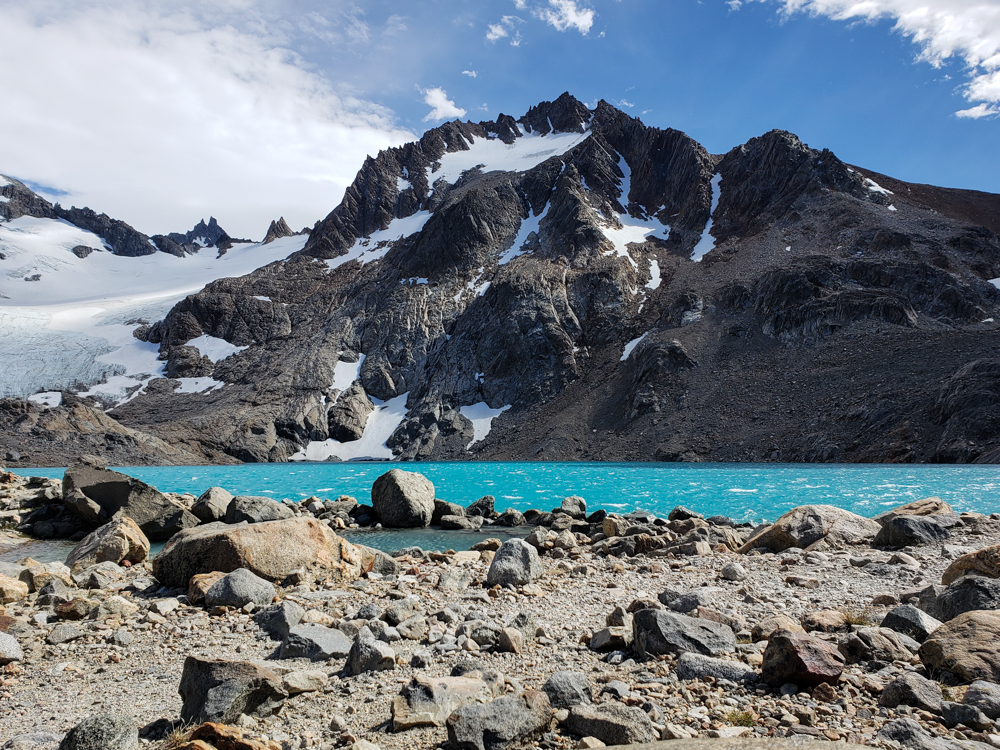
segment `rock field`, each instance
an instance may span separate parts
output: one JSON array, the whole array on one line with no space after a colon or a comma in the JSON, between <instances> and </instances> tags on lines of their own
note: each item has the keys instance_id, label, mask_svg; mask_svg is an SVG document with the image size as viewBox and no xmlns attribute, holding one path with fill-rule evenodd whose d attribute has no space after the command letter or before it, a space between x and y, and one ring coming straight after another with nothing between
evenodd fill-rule
<instances>
[{"instance_id":1,"label":"rock field","mask_svg":"<svg viewBox=\"0 0 1000 750\"><path fill-rule=\"evenodd\" d=\"M760 529L678 507L665 519L589 512L582 498L568 498L553 512L495 513L488 498L467 509L438 502L428 518L426 485L404 471L380 478L382 514L420 524L535 524L527 540L486 540L468 551L427 552L414 548L391 555L343 541L334 530L375 518L350 498L285 505L289 518L253 498L169 496L166 505L140 482L123 483L95 465L71 467L65 482L0 475L0 498L12 525L58 501L91 524L75 530L74 567L25 559L0 565L0 746L4 750L130 750L141 747L193 750L288 750L300 748L572 748L709 738L783 738L933 750L1000 749L1000 515L958 514L933 497L869 520L829 506L802 506ZM150 563L147 527L163 532L152 506L177 526L163 551ZM21 532L0 532L0 553L33 544ZM96 489L128 485L113 509ZM225 523L238 507L244 523Z\"/></svg>"}]
</instances>

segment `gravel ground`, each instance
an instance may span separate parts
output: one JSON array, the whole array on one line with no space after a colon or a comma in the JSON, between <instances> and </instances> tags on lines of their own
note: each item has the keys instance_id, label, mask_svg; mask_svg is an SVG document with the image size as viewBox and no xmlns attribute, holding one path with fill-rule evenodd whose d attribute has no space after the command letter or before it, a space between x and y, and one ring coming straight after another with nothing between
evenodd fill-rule
<instances>
[{"instance_id":1,"label":"gravel ground","mask_svg":"<svg viewBox=\"0 0 1000 750\"><path fill-rule=\"evenodd\" d=\"M465 554L401 559L404 573L391 580L372 574L344 589L326 591L304 584L279 590L279 597L295 600L307 609L307 621L336 626L368 602L387 603L413 593L428 616L455 602L466 611L478 610L501 626L522 610L534 614L541 636L524 644L523 653L460 652L433 655L429 666L418 670L408 665L414 652L429 650L426 642L396 641L397 669L341 679L342 659L314 664L302 659L267 662L283 670L321 669L329 679L324 689L290 697L278 715L260 719L242 717L241 724L252 735L290 748L346 745L363 738L384 749L433 747L447 740L444 728L415 729L395 734L388 731L391 700L415 674L446 675L460 658L477 658L507 678L507 689L538 688L557 670L576 670L590 676L595 695L608 681L621 681L616 699L651 710L655 724L703 736L731 725L741 711L752 713L751 734L771 737L803 732L821 739L848 739L859 743L880 744L875 734L886 721L903 716L916 719L934 734L1000 744L1000 727L981 733L946 729L935 716L906 708L887 709L877 706L882 686L913 665L896 662L874 673L861 666L848 667L833 697L821 702L805 692L789 696L768 688L675 679L672 657L638 663L627 653L609 657L587 647L592 633L605 627L608 613L637 599L654 599L666 588L685 591L712 586L709 606L744 631L777 612L797 620L809 612L834 608L850 615L852 622L878 624L890 607L872 600L939 582L942 571L963 545L970 550L1000 543L1000 523L981 524L976 535L906 550L920 566L891 564L889 551L855 547L819 554L798 551L759 555L724 553L674 559L663 557L603 558L580 546L558 561L543 555L544 575L536 583L516 590L485 590L487 561ZM191 654L231 660L269 660L279 645L261 632L248 612L212 612L182 603L164 616L155 611L176 592L143 593L132 589L150 584L148 564L133 567L121 588L89 592L95 600L120 594L138 610L74 623L85 634L72 642L49 646L45 639L55 623L39 624L35 596L5 606L4 628L23 646L25 659L5 666L0 691L0 740L37 730L61 734L92 714L105 710L130 710L140 726L161 718L177 719L182 705L177 690L185 657ZM458 593L435 588L440 572L460 565L469 568L474 583ZM743 636L736 659L759 666L762 647ZM578 739L555 731L539 741L542 747L575 747ZM720 579L721 568L736 560L747 570L746 580L736 582ZM816 589L785 583L792 576L815 580ZM851 564L864 556L872 561L863 568Z\"/></svg>"}]
</instances>

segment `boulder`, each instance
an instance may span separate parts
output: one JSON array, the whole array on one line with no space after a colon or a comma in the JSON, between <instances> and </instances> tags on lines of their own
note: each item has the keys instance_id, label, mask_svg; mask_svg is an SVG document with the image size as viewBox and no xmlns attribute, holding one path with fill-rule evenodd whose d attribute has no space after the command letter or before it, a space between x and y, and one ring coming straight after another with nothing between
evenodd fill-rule
<instances>
[{"instance_id":1,"label":"boulder","mask_svg":"<svg viewBox=\"0 0 1000 750\"><path fill-rule=\"evenodd\" d=\"M921 643L943 623L913 605L907 604L898 606L888 612L880 624L880 628L887 628L896 632L904 634Z\"/></svg>"},{"instance_id":2,"label":"boulder","mask_svg":"<svg viewBox=\"0 0 1000 750\"><path fill-rule=\"evenodd\" d=\"M0 666L4 666L13 662L23 661L24 657L23 651L19 643L15 637L5 632L0 632Z\"/></svg>"},{"instance_id":3,"label":"boulder","mask_svg":"<svg viewBox=\"0 0 1000 750\"><path fill-rule=\"evenodd\" d=\"M90 589L103 589L120 580L125 576L125 568L113 562L107 561L85 567L77 567L72 574L73 581L81 588Z\"/></svg>"},{"instance_id":4,"label":"boulder","mask_svg":"<svg viewBox=\"0 0 1000 750\"><path fill-rule=\"evenodd\" d=\"M895 708L902 705L920 709L936 714L941 715L943 697L941 688L938 684L913 672L908 672L886 684L879 698L879 705L889 708Z\"/></svg>"},{"instance_id":5,"label":"boulder","mask_svg":"<svg viewBox=\"0 0 1000 750\"><path fill-rule=\"evenodd\" d=\"M948 622L963 613L978 610L1000 610L1000 580L974 575L966 575L949 584L944 590L939 592L928 608L928 612L941 621Z\"/></svg>"},{"instance_id":6,"label":"boulder","mask_svg":"<svg viewBox=\"0 0 1000 750\"><path fill-rule=\"evenodd\" d=\"M886 520L872 543L876 546L900 548L901 547L925 545L947 540L951 535L948 529L932 516L902 515Z\"/></svg>"},{"instance_id":7,"label":"boulder","mask_svg":"<svg viewBox=\"0 0 1000 750\"><path fill-rule=\"evenodd\" d=\"M138 726L132 716L121 712L112 711L91 716L71 729L59 743L59 750L139 750Z\"/></svg>"},{"instance_id":8,"label":"boulder","mask_svg":"<svg viewBox=\"0 0 1000 750\"><path fill-rule=\"evenodd\" d=\"M991 578L1000 578L1000 544L998 544L965 554L957 558L947 567L942 576L942 585L950 584L968 571L974 571L980 575Z\"/></svg>"},{"instance_id":9,"label":"boulder","mask_svg":"<svg viewBox=\"0 0 1000 750\"><path fill-rule=\"evenodd\" d=\"M950 672L963 682L971 682L975 680L1000 681L1000 611L973 611L962 614L945 623L927 638L919 650L919 655L923 663L932 669Z\"/></svg>"},{"instance_id":10,"label":"boulder","mask_svg":"<svg viewBox=\"0 0 1000 750\"><path fill-rule=\"evenodd\" d=\"M284 640L292 628L298 625L306 611L298 604L288 599L260 610L254 613L254 619L262 630L275 640Z\"/></svg>"},{"instance_id":11,"label":"boulder","mask_svg":"<svg viewBox=\"0 0 1000 750\"><path fill-rule=\"evenodd\" d=\"M522 693L507 695L485 704L467 704L450 715L446 722L449 743L456 750L502 750L513 743L529 738L547 728L551 722L552 712L547 696L539 691L527 690Z\"/></svg>"},{"instance_id":12,"label":"boulder","mask_svg":"<svg viewBox=\"0 0 1000 750\"><path fill-rule=\"evenodd\" d=\"M491 588L496 585L503 586L519 586L527 584L542 576L543 569L535 548L523 540L515 538L504 542L496 553L490 565L487 575L487 586Z\"/></svg>"},{"instance_id":13,"label":"boulder","mask_svg":"<svg viewBox=\"0 0 1000 750\"><path fill-rule=\"evenodd\" d=\"M28 584L20 580L4 575L0 575L0 604L6 604L16 602L25 599L29 593L29 589Z\"/></svg>"},{"instance_id":14,"label":"boulder","mask_svg":"<svg viewBox=\"0 0 1000 750\"><path fill-rule=\"evenodd\" d=\"M710 656L736 651L736 641L733 631L727 626L704 619L690 617L664 610L642 609L633 614L633 643L639 655L644 658L669 653L680 654L689 651Z\"/></svg>"},{"instance_id":15,"label":"boulder","mask_svg":"<svg viewBox=\"0 0 1000 750\"><path fill-rule=\"evenodd\" d=\"M771 686L779 686L790 683L803 687L814 687L821 683L836 684L845 667L845 658L832 644L809 635L780 630L771 635L764 653L761 668L761 678Z\"/></svg>"},{"instance_id":16,"label":"boulder","mask_svg":"<svg viewBox=\"0 0 1000 750\"><path fill-rule=\"evenodd\" d=\"M46 638L46 643L53 645L57 645L70 642L86 635L83 631L67 623L59 623L51 630Z\"/></svg>"},{"instance_id":17,"label":"boulder","mask_svg":"<svg viewBox=\"0 0 1000 750\"><path fill-rule=\"evenodd\" d=\"M401 566L395 559L384 551L361 545L356 545L360 551L362 556L362 573L373 572L383 576L398 575L401 571Z\"/></svg>"},{"instance_id":18,"label":"boulder","mask_svg":"<svg viewBox=\"0 0 1000 750\"><path fill-rule=\"evenodd\" d=\"M268 497L256 496L237 496L232 499L227 507L224 518L226 524L236 524L244 521L251 524L289 519L295 515L291 507L286 504Z\"/></svg>"},{"instance_id":19,"label":"boulder","mask_svg":"<svg viewBox=\"0 0 1000 750\"><path fill-rule=\"evenodd\" d=\"M268 668L249 662L206 659L189 655L185 660L179 687L182 704L180 718L187 724L199 724L205 722L232 724L243 714L261 716L268 716L279 710L287 694L278 675Z\"/></svg>"},{"instance_id":20,"label":"boulder","mask_svg":"<svg viewBox=\"0 0 1000 750\"><path fill-rule=\"evenodd\" d=\"M167 540L180 531L198 524L200 520L179 503L171 500L155 488L127 475L107 469L94 459L82 459L75 462L66 470L63 481L63 500L67 508L92 526L103 526L119 513L131 518L139 527L148 539L155 541Z\"/></svg>"},{"instance_id":21,"label":"boulder","mask_svg":"<svg viewBox=\"0 0 1000 750\"><path fill-rule=\"evenodd\" d=\"M295 695L307 692L316 692L322 690L328 683L328 677L325 671L321 670L301 670L289 673L282 676L282 684L284 688L289 695Z\"/></svg>"},{"instance_id":22,"label":"boulder","mask_svg":"<svg viewBox=\"0 0 1000 750\"><path fill-rule=\"evenodd\" d=\"M678 658L675 672L680 680L690 680L711 677L715 679L724 679L735 683L754 682L758 679L754 668L742 662L714 658L693 652L685 652Z\"/></svg>"},{"instance_id":23,"label":"boulder","mask_svg":"<svg viewBox=\"0 0 1000 750\"><path fill-rule=\"evenodd\" d=\"M328 411L327 418L329 437L343 443L358 441L363 435L366 424L375 407L360 381L356 381L338 395L335 402Z\"/></svg>"},{"instance_id":24,"label":"boulder","mask_svg":"<svg viewBox=\"0 0 1000 750\"><path fill-rule=\"evenodd\" d=\"M960 519L951 506L937 497L928 497L895 508L875 516L872 520L884 525L896 517L907 516L935 517L939 521L943 521L945 525L950 527L960 523Z\"/></svg>"},{"instance_id":25,"label":"boulder","mask_svg":"<svg viewBox=\"0 0 1000 750\"><path fill-rule=\"evenodd\" d=\"M395 669L395 651L387 644L377 640L368 627L362 627L349 651L343 673L347 676L356 676L367 672L389 670Z\"/></svg>"},{"instance_id":26,"label":"boulder","mask_svg":"<svg viewBox=\"0 0 1000 750\"><path fill-rule=\"evenodd\" d=\"M876 522L842 509L827 505L807 505L798 507L784 514L772 525L751 537L738 551L744 553L763 547L778 552L794 547L804 549L823 539L835 544L857 544L871 541L882 527Z\"/></svg>"},{"instance_id":27,"label":"boulder","mask_svg":"<svg viewBox=\"0 0 1000 750\"><path fill-rule=\"evenodd\" d=\"M1000 685L990 681L978 680L969 685L962 702L976 707L988 717L994 720L1000 719Z\"/></svg>"},{"instance_id":28,"label":"boulder","mask_svg":"<svg viewBox=\"0 0 1000 750\"><path fill-rule=\"evenodd\" d=\"M722 579L736 582L742 581L747 578L748 574L745 568L737 562L733 561L725 565L721 571L720 576Z\"/></svg>"},{"instance_id":29,"label":"boulder","mask_svg":"<svg viewBox=\"0 0 1000 750\"><path fill-rule=\"evenodd\" d=\"M592 700L592 691L587 676L582 673L564 670L555 673L549 677L542 687L543 692L548 696L552 708L570 708L577 705L590 704Z\"/></svg>"},{"instance_id":30,"label":"boulder","mask_svg":"<svg viewBox=\"0 0 1000 750\"><path fill-rule=\"evenodd\" d=\"M447 591L462 591L467 590L473 579L473 575L470 570L463 568L447 568L440 574L437 586L439 589Z\"/></svg>"},{"instance_id":31,"label":"boulder","mask_svg":"<svg viewBox=\"0 0 1000 750\"><path fill-rule=\"evenodd\" d=\"M371 490L373 507L383 526L391 528L426 527L430 525L435 507L435 492L433 484L422 474L393 469L376 479Z\"/></svg>"},{"instance_id":32,"label":"boulder","mask_svg":"<svg viewBox=\"0 0 1000 750\"><path fill-rule=\"evenodd\" d=\"M565 514L570 516L575 519L584 519L587 514L587 504L583 497L576 496L565 497L561 502L560 510Z\"/></svg>"},{"instance_id":33,"label":"boulder","mask_svg":"<svg viewBox=\"0 0 1000 750\"><path fill-rule=\"evenodd\" d=\"M577 735L595 737L607 745L630 745L654 742L659 739L659 734L646 712L635 706L629 706L616 702L610 702L597 705L577 705L572 708L565 723L567 729Z\"/></svg>"},{"instance_id":34,"label":"boulder","mask_svg":"<svg viewBox=\"0 0 1000 750\"><path fill-rule=\"evenodd\" d=\"M778 614L766 618L752 628L751 635L753 641L756 642L764 641L770 638L771 634L779 630L785 630L795 633L806 633L805 629L797 622L787 615Z\"/></svg>"},{"instance_id":35,"label":"boulder","mask_svg":"<svg viewBox=\"0 0 1000 750\"><path fill-rule=\"evenodd\" d=\"M462 506L458 504L442 500L436 498L434 502L434 511L432 515L432 525L439 525L443 516L453 516L464 517L466 514L466 509Z\"/></svg>"},{"instance_id":36,"label":"boulder","mask_svg":"<svg viewBox=\"0 0 1000 750\"><path fill-rule=\"evenodd\" d=\"M469 517L465 516L461 516L445 515L440 518L439 523L442 529L447 530L479 530L483 524L483 518L476 516Z\"/></svg>"},{"instance_id":37,"label":"boulder","mask_svg":"<svg viewBox=\"0 0 1000 750\"><path fill-rule=\"evenodd\" d=\"M896 660L909 661L913 658L913 652L907 644L909 640L914 650L919 646L906 636L886 628L864 627L842 638L838 645L838 649L844 656L849 664L873 660L892 662Z\"/></svg>"},{"instance_id":38,"label":"boulder","mask_svg":"<svg viewBox=\"0 0 1000 750\"><path fill-rule=\"evenodd\" d=\"M218 571L228 573L243 567L266 580L279 581L299 570L314 565L322 568L325 576L347 582L357 579L361 573L362 556L359 549L338 536L324 523L312 518L298 517L292 519L234 526L220 523L208 524L182 532L171 539L153 560L153 573L162 585L178 588L186 587L193 575Z\"/></svg>"},{"instance_id":39,"label":"boulder","mask_svg":"<svg viewBox=\"0 0 1000 750\"><path fill-rule=\"evenodd\" d=\"M497 514L494 507L495 499L492 495L486 495L475 501L466 508L465 513L466 516L480 516L487 519L495 518Z\"/></svg>"},{"instance_id":40,"label":"boulder","mask_svg":"<svg viewBox=\"0 0 1000 750\"><path fill-rule=\"evenodd\" d=\"M205 592L205 605L209 607L222 606L241 608L250 602L259 607L271 604L276 592L274 585L243 567L225 575L217 581Z\"/></svg>"},{"instance_id":41,"label":"boulder","mask_svg":"<svg viewBox=\"0 0 1000 750\"><path fill-rule=\"evenodd\" d=\"M507 508L497 516L494 522L496 525L504 527L515 527L525 525L525 518L519 511L513 508Z\"/></svg>"},{"instance_id":42,"label":"boulder","mask_svg":"<svg viewBox=\"0 0 1000 750\"><path fill-rule=\"evenodd\" d=\"M979 709L973 705L948 701L942 701L940 712L946 726L952 728L962 725L977 731L990 730L994 728L994 722Z\"/></svg>"},{"instance_id":43,"label":"boulder","mask_svg":"<svg viewBox=\"0 0 1000 750\"><path fill-rule=\"evenodd\" d=\"M887 723L876 733L876 738L883 741L893 742L907 750L961 750L963 746L949 739L947 740L936 737L928 732L912 719L897 719Z\"/></svg>"},{"instance_id":44,"label":"boulder","mask_svg":"<svg viewBox=\"0 0 1000 750\"><path fill-rule=\"evenodd\" d=\"M486 703L494 699L494 689L481 679L469 676L441 677L416 676L402 689L399 695L394 698L391 709L392 729L396 732L420 726L444 726L449 716L463 706L472 703Z\"/></svg>"},{"instance_id":45,"label":"boulder","mask_svg":"<svg viewBox=\"0 0 1000 750\"><path fill-rule=\"evenodd\" d=\"M278 659L307 658L313 661L324 661L329 659L346 657L350 653L352 646L351 641L342 631L317 624L299 624L290 629L279 650Z\"/></svg>"},{"instance_id":46,"label":"boulder","mask_svg":"<svg viewBox=\"0 0 1000 750\"><path fill-rule=\"evenodd\" d=\"M203 522L207 523L222 521L225 517L228 508L233 499L233 495L221 487L209 487L197 500L191 507L191 512Z\"/></svg>"},{"instance_id":47,"label":"boulder","mask_svg":"<svg viewBox=\"0 0 1000 750\"><path fill-rule=\"evenodd\" d=\"M202 574L197 574L191 577L187 589L187 594L190 604L195 605L200 605L204 603L207 591L219 580L227 574L220 571L213 571L213 572Z\"/></svg>"},{"instance_id":48,"label":"boulder","mask_svg":"<svg viewBox=\"0 0 1000 750\"><path fill-rule=\"evenodd\" d=\"M803 616L801 624L805 631L810 632L841 632L851 629L846 614L836 610L821 610L821 611L809 613Z\"/></svg>"},{"instance_id":49,"label":"boulder","mask_svg":"<svg viewBox=\"0 0 1000 750\"><path fill-rule=\"evenodd\" d=\"M149 556L150 542L134 520L124 515L119 515L82 539L70 552L66 559L66 563L71 569L79 571L101 563L108 562L118 564L126 561L132 564L143 563Z\"/></svg>"}]
</instances>

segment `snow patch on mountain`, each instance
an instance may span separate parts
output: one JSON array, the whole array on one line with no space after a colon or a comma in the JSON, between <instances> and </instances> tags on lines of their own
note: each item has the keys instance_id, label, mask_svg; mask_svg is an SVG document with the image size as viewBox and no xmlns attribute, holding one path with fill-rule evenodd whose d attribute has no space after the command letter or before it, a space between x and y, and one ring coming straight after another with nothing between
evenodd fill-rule
<instances>
[{"instance_id":1,"label":"snow patch on mountain","mask_svg":"<svg viewBox=\"0 0 1000 750\"><path fill-rule=\"evenodd\" d=\"M719 174L714 174L711 180L711 188L712 192L711 199L710 215L699 241L693 249L691 259L696 262L700 262L706 254L715 248L715 239L710 233L713 223L713 216L718 205L721 194L721 184L722 176Z\"/></svg>"},{"instance_id":2,"label":"snow patch on mountain","mask_svg":"<svg viewBox=\"0 0 1000 750\"><path fill-rule=\"evenodd\" d=\"M428 183L432 184L441 178L452 185L467 170L479 167L482 172L501 171L520 172L530 170L553 156L565 153L587 139L591 135L588 129L583 133L551 133L547 135L528 134L516 139L511 145L495 138L473 138L469 150L446 153L441 158L436 169L432 166L427 169Z\"/></svg>"},{"instance_id":3,"label":"snow patch on mountain","mask_svg":"<svg viewBox=\"0 0 1000 750\"><path fill-rule=\"evenodd\" d=\"M161 319L180 300L218 278L243 275L302 249L306 236L282 238L266 245L236 244L224 256L188 255L180 258L164 253L127 258L104 251L101 239L64 221L22 217L0 224L0 250L7 257L0 261L0 370L0 396L24 397L40 391L71 391L96 397L115 405L137 395L152 377L163 377L164 363L158 359L159 345L137 340L132 334L138 325ZM82 259L70 251L78 245L99 249ZM39 281L24 281L25 276L39 275ZM206 342L216 356L222 352Z\"/></svg>"},{"instance_id":4,"label":"snow patch on mountain","mask_svg":"<svg viewBox=\"0 0 1000 750\"><path fill-rule=\"evenodd\" d=\"M470 450L476 443L486 438L491 430L493 420L512 406L508 405L495 409L490 408L486 402L480 402L475 404L461 407L459 413L473 424L473 440L466 445L466 450Z\"/></svg>"},{"instance_id":5,"label":"snow patch on mountain","mask_svg":"<svg viewBox=\"0 0 1000 750\"><path fill-rule=\"evenodd\" d=\"M248 346L237 346L223 339L205 334L187 342L187 346L196 347L202 355L206 356L214 363L245 350Z\"/></svg>"},{"instance_id":6,"label":"snow patch on mountain","mask_svg":"<svg viewBox=\"0 0 1000 750\"><path fill-rule=\"evenodd\" d=\"M408 392L387 401L371 398L375 408L368 418L362 436L359 440L343 443L333 439L322 441L312 441L302 450L289 457L293 461L324 461L334 457L343 461L367 459L392 459L394 455L386 443L389 438L406 416L406 404Z\"/></svg>"},{"instance_id":7,"label":"snow patch on mountain","mask_svg":"<svg viewBox=\"0 0 1000 750\"><path fill-rule=\"evenodd\" d=\"M368 237L358 238L355 243L346 254L326 261L328 268L333 270L353 260L359 260L363 265L384 257L392 248L396 241L420 232L431 215L429 211L420 211L408 217L394 219L385 229L374 232Z\"/></svg>"},{"instance_id":8,"label":"snow patch on mountain","mask_svg":"<svg viewBox=\"0 0 1000 750\"><path fill-rule=\"evenodd\" d=\"M625 212L617 216L621 226L617 227L606 224L601 225L602 232L613 245L613 250L606 252L605 255L613 255L627 259L635 269L638 265L628 250L628 244L645 242L647 237L654 236L664 239L669 238L670 227L657 220L644 217L636 218L628 213L628 198L631 187L631 169L623 157L619 157L619 167L624 175L620 182L621 190L620 201Z\"/></svg>"}]
</instances>

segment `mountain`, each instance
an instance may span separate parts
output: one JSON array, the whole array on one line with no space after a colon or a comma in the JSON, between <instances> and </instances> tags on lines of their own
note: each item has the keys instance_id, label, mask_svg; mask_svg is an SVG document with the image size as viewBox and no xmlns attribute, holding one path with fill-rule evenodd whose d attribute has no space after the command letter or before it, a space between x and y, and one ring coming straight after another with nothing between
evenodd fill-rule
<instances>
[{"instance_id":1,"label":"mountain","mask_svg":"<svg viewBox=\"0 0 1000 750\"><path fill-rule=\"evenodd\" d=\"M998 196L904 183L843 163L830 151L811 149L790 133L774 130L717 156L680 131L651 128L602 101L592 110L566 94L533 107L523 117L441 125L414 142L367 159L340 205L314 227L301 250L246 275L219 279L177 302L162 319L135 332L166 364L137 395L109 412L118 422L209 460L223 456L243 461L331 458L802 461L996 461L1000 453L1000 360L992 355L1000 338ZM209 380L215 385L197 394L184 384Z\"/></svg>"}]
</instances>

